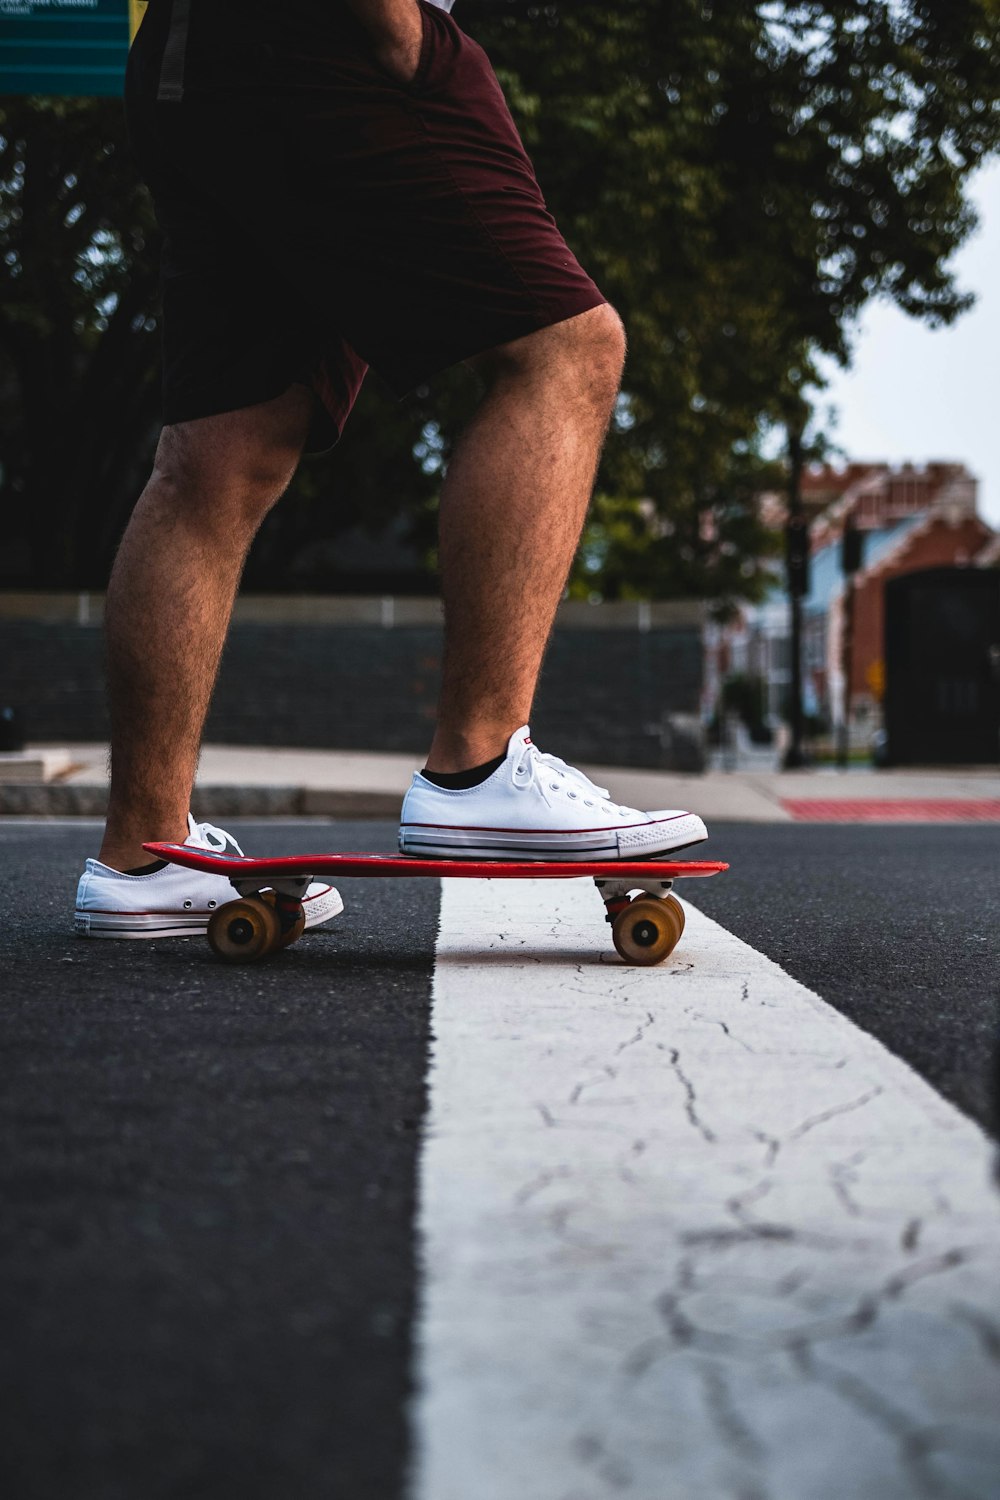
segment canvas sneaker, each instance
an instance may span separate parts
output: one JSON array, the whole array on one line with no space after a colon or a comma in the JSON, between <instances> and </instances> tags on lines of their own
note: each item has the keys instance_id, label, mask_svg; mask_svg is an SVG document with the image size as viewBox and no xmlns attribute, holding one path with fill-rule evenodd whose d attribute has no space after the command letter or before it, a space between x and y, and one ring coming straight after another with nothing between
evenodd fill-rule
<instances>
[{"instance_id":1,"label":"canvas sneaker","mask_svg":"<svg viewBox=\"0 0 1000 1500\"><path fill-rule=\"evenodd\" d=\"M540 752L531 740L529 726L524 726L511 737L504 762L487 780L470 789L442 789L417 772L403 802L399 839L400 851L406 855L453 858L564 860L638 860L660 857L708 838L703 819L682 809L645 812L612 802L609 791L592 783L582 772L554 756Z\"/></svg>"},{"instance_id":2,"label":"canvas sneaker","mask_svg":"<svg viewBox=\"0 0 1000 1500\"><path fill-rule=\"evenodd\" d=\"M237 898L237 892L226 877L194 871L170 864L154 873L135 876L121 873L95 859L88 859L77 890L74 930L81 937L139 939L203 934L215 908ZM315 882L308 887L303 902L306 929L314 927L343 911L343 901L334 886ZM189 814L189 834L184 844L218 853L243 853L233 836L209 823L198 824Z\"/></svg>"}]
</instances>

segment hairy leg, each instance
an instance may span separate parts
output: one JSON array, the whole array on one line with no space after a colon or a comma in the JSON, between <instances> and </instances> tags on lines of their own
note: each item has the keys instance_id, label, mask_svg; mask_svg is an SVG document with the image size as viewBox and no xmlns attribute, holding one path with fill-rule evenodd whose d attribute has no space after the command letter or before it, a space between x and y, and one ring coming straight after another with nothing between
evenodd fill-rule
<instances>
[{"instance_id":1,"label":"hairy leg","mask_svg":"<svg viewBox=\"0 0 1000 1500\"><path fill-rule=\"evenodd\" d=\"M203 727L238 584L249 546L264 516L287 487L295 471L308 428L313 400L305 389L296 385L276 400L239 411L167 427L161 435L152 476L137 503L117 556L108 590L105 622L111 726L111 788L107 824L100 858L114 869L134 868L149 860L140 845L149 840L183 841Z\"/></svg>"},{"instance_id":2,"label":"hairy leg","mask_svg":"<svg viewBox=\"0 0 1000 1500\"><path fill-rule=\"evenodd\" d=\"M438 773L463 770L502 754L513 731L528 720L543 655L578 542L621 376L625 339L618 317L604 305L499 349L475 363L487 380L486 395L451 460L441 499L440 550L446 629L442 687L437 729L426 764Z\"/></svg>"}]
</instances>

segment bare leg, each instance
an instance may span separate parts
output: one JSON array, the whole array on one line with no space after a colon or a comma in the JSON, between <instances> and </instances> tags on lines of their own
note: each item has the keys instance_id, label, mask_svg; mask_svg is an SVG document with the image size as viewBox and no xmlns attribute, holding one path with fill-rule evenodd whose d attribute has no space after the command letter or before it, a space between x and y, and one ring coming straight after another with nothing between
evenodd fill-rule
<instances>
[{"instance_id":1,"label":"bare leg","mask_svg":"<svg viewBox=\"0 0 1000 1500\"><path fill-rule=\"evenodd\" d=\"M294 475L308 427L313 400L302 387L293 387L280 398L252 408L164 428L159 444L153 474L137 504L119 550L108 589L106 615L112 745L109 813L100 858L114 869L130 869L149 861L141 846L145 840L183 841L204 722L245 557L257 528Z\"/></svg>"},{"instance_id":2,"label":"bare leg","mask_svg":"<svg viewBox=\"0 0 1000 1500\"><path fill-rule=\"evenodd\" d=\"M442 773L466 769L502 754L513 731L528 721L543 654L580 534L621 375L625 338L617 315L605 305L509 345L476 362L489 383L487 393L451 460L441 499L440 548L446 631L442 688L437 729L427 762L428 768Z\"/></svg>"}]
</instances>

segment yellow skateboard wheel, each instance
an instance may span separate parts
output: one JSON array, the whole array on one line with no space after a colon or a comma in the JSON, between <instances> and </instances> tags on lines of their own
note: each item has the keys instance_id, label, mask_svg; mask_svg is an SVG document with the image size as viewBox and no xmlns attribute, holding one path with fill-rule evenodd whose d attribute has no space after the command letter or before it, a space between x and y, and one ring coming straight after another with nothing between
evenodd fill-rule
<instances>
[{"instance_id":1,"label":"yellow skateboard wheel","mask_svg":"<svg viewBox=\"0 0 1000 1500\"><path fill-rule=\"evenodd\" d=\"M652 897L638 897L619 913L612 925L613 942L619 955L628 963L650 967L661 962L672 952L680 938L684 927L684 914L679 902L671 895L663 899Z\"/></svg>"},{"instance_id":2,"label":"yellow skateboard wheel","mask_svg":"<svg viewBox=\"0 0 1000 1500\"><path fill-rule=\"evenodd\" d=\"M246 963L262 958L281 944L282 934L278 917L272 905L259 897L246 897L225 904L215 911L208 924L207 935L210 946L219 957L228 963Z\"/></svg>"}]
</instances>

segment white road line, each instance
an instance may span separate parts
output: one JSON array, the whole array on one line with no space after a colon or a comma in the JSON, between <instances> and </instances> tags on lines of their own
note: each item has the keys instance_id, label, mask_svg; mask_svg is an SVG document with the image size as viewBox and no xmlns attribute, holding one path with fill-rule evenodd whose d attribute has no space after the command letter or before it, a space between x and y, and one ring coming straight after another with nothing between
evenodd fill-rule
<instances>
[{"instance_id":1,"label":"white road line","mask_svg":"<svg viewBox=\"0 0 1000 1500\"><path fill-rule=\"evenodd\" d=\"M445 881L434 993L430 1118L422 1166L420 1225L423 1266L410 1500L913 1500L921 1496L995 1500L1000 1476L1000 1206L990 1182L991 1148L981 1132L878 1043L761 955L689 906L687 933L665 967L638 971L617 962L596 893L584 883Z\"/></svg>"}]
</instances>

